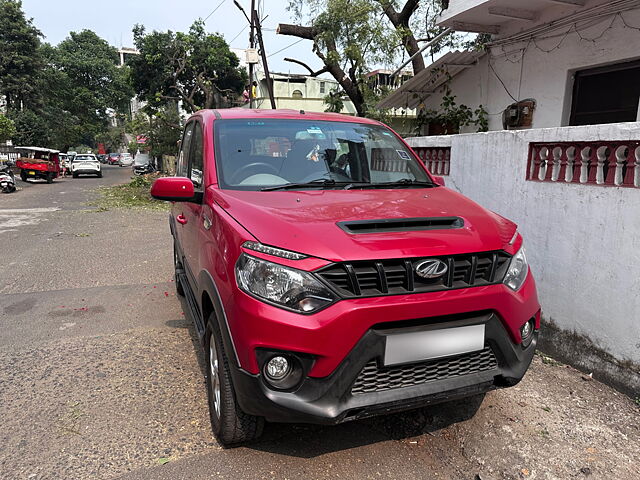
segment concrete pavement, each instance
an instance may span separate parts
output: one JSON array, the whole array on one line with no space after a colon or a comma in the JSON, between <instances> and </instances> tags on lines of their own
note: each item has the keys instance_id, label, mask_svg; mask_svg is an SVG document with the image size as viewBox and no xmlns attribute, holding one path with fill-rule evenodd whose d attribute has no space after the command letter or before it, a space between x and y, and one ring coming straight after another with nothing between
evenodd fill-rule
<instances>
[{"instance_id":1,"label":"concrete pavement","mask_svg":"<svg viewBox=\"0 0 640 480\"><path fill-rule=\"evenodd\" d=\"M513 479L598 478L635 479L640 458L640 411L632 400L595 381L585 380L582 373L539 356L524 381L515 388L489 393L482 404L467 401L331 427L297 425L267 425L263 439L250 447L222 450L210 434L201 353L172 281L171 243L166 213L141 210L96 211L87 206L96 186L126 182L131 170L106 166L103 179L84 178L29 185L15 194L0 196L0 241L5 256L0 268L0 479L145 479L380 478Z\"/></svg>"}]
</instances>

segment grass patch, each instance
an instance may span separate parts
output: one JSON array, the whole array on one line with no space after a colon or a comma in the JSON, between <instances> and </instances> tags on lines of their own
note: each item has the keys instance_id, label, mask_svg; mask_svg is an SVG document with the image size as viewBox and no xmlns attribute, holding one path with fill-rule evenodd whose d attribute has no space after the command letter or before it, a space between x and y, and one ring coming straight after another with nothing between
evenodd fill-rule
<instances>
[{"instance_id":1,"label":"grass patch","mask_svg":"<svg viewBox=\"0 0 640 480\"><path fill-rule=\"evenodd\" d=\"M562 364L563 363L559 362L552 358L543 354L542 352L536 351L534 355L539 356L543 364L549 365L552 366L561 366Z\"/></svg>"},{"instance_id":2,"label":"grass patch","mask_svg":"<svg viewBox=\"0 0 640 480\"><path fill-rule=\"evenodd\" d=\"M107 211L111 209L140 209L161 211L165 211L169 209L170 203L153 199L150 194L150 188L157 175L144 175L133 178L128 184L119 185L108 187L102 187L98 189L99 198L89 204L97 207L98 212Z\"/></svg>"}]
</instances>

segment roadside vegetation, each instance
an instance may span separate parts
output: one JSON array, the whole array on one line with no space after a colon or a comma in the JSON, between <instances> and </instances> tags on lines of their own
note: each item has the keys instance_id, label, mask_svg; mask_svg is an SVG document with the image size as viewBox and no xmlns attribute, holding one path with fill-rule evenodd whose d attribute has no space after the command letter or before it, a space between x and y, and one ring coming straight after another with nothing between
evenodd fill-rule
<instances>
[{"instance_id":1,"label":"roadside vegetation","mask_svg":"<svg viewBox=\"0 0 640 480\"><path fill-rule=\"evenodd\" d=\"M107 187L102 187L98 189L99 197L89 205L97 207L97 211L106 211L114 209L141 209L161 211L169 210L169 203L153 199L150 194L150 189L153 181L160 175L156 174L135 177L129 183L125 184Z\"/></svg>"}]
</instances>

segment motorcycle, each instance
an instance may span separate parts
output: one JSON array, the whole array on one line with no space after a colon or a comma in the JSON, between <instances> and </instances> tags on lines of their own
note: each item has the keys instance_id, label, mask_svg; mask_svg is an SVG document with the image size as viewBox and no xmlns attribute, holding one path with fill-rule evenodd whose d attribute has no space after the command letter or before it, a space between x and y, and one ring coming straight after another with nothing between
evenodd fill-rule
<instances>
[{"instance_id":1,"label":"motorcycle","mask_svg":"<svg viewBox=\"0 0 640 480\"><path fill-rule=\"evenodd\" d=\"M13 193L16 189L15 182L15 178L13 173L8 165L0 168L0 190L4 193Z\"/></svg>"}]
</instances>

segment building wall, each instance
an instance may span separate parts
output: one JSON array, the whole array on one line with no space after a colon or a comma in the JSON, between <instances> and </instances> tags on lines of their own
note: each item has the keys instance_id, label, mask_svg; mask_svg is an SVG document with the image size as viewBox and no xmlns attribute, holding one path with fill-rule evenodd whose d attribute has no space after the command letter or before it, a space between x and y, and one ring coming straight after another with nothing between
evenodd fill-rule
<instances>
[{"instance_id":1,"label":"building wall","mask_svg":"<svg viewBox=\"0 0 640 480\"><path fill-rule=\"evenodd\" d=\"M291 109L320 112L324 112L327 106L324 102L324 97L331 91L340 89L338 83L334 80L316 77L303 77L305 82L299 82L287 81L286 77L274 73L273 78L274 95L276 103L276 107L280 109ZM267 109L271 108L266 81L263 77L259 82L257 104L257 108L263 109ZM346 114L355 115L355 108L350 100L343 99L344 107L341 113ZM299 90L302 94L302 98L293 98L293 92ZM324 93L321 92L321 82L324 82Z\"/></svg>"},{"instance_id":2,"label":"building wall","mask_svg":"<svg viewBox=\"0 0 640 480\"><path fill-rule=\"evenodd\" d=\"M633 60L640 58L640 30L633 28L626 28L621 17L604 17L600 23L579 32L583 40L575 32L548 39L537 39L531 42L493 48L474 66L463 71L452 79L450 85L457 103L465 104L474 109L482 103L489 113L489 130L502 130L502 111L509 105L514 102L491 69L489 62L508 90L518 100L533 98L537 101L532 128L543 128L568 125L573 85L572 74L576 70ZM624 21L629 25L640 28L640 9L623 12ZM442 92L438 91L425 101L427 108L438 108L442 100ZM468 132L474 131L474 127L467 127Z\"/></svg>"},{"instance_id":3,"label":"building wall","mask_svg":"<svg viewBox=\"0 0 640 480\"><path fill-rule=\"evenodd\" d=\"M523 236L532 271L536 279L544 318L556 325L559 330L589 340L585 343L592 346L572 353L569 340L557 340L550 345L587 371L601 371L612 376L613 380L640 395L640 251L640 188L626 188L605 186L525 181L529 142L620 140L640 140L640 123L620 124L467 134L438 137L414 137L406 140L414 147L451 146L450 175L446 177L447 186L462 193L486 207L516 222ZM604 353L589 359L599 349Z\"/></svg>"}]
</instances>

